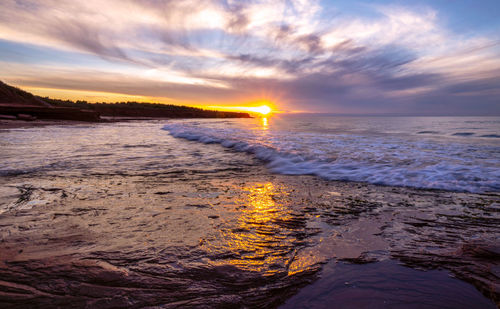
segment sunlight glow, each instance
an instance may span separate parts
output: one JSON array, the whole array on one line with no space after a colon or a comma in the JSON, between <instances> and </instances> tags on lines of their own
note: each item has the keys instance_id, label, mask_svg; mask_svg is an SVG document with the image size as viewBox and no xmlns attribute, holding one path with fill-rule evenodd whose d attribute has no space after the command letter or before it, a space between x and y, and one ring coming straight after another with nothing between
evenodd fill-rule
<instances>
[{"instance_id":1,"label":"sunlight glow","mask_svg":"<svg viewBox=\"0 0 500 309\"><path fill-rule=\"evenodd\" d=\"M266 105L262 105L262 106L257 107L256 106L255 111L263 115L267 115L268 114L272 111L270 107Z\"/></svg>"},{"instance_id":2,"label":"sunlight glow","mask_svg":"<svg viewBox=\"0 0 500 309\"><path fill-rule=\"evenodd\" d=\"M254 113L263 116L268 115L273 112L273 110L270 106L266 105L262 105L258 106L203 106L199 106L202 108L207 108L225 111L247 112L249 112Z\"/></svg>"},{"instance_id":3,"label":"sunlight glow","mask_svg":"<svg viewBox=\"0 0 500 309\"><path fill-rule=\"evenodd\" d=\"M268 119L269 118L265 117L260 118L263 120L261 120L262 122L262 128L263 130L267 130L268 128Z\"/></svg>"},{"instance_id":4,"label":"sunlight glow","mask_svg":"<svg viewBox=\"0 0 500 309\"><path fill-rule=\"evenodd\" d=\"M283 233L283 223L293 222L293 217L289 207L286 203L286 198L288 194L288 188L268 182L269 183L258 183L240 188L244 193L237 202L238 208L237 228L231 229L221 229L218 237L211 242L207 242L206 251L217 252L217 247L222 246L227 251L234 253L226 259L213 262L223 266L229 264L237 267L241 270L263 272L267 276L275 275L282 268L293 258L289 251L293 247L294 237L289 237L288 230Z\"/></svg>"},{"instance_id":5,"label":"sunlight glow","mask_svg":"<svg viewBox=\"0 0 500 309\"><path fill-rule=\"evenodd\" d=\"M64 100L84 100L91 103L102 102L122 102L126 101L145 102L151 102L172 103L166 98L160 98L163 100L139 95L135 95L98 91L93 91L69 89L46 88L40 87L34 87L24 86L21 88L41 97L49 97Z\"/></svg>"}]
</instances>

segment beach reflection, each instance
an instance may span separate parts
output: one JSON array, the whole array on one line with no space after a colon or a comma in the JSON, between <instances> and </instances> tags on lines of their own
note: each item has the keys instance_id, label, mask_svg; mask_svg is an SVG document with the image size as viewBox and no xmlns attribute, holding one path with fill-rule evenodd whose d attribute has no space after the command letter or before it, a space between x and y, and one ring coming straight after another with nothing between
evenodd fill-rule
<instances>
[{"instance_id":1,"label":"beach reflection","mask_svg":"<svg viewBox=\"0 0 500 309\"><path fill-rule=\"evenodd\" d=\"M221 230L222 247L216 251L228 251L230 258L219 261L222 265L228 263L241 269L260 272L264 275L272 275L280 271L285 271L297 242L296 231L304 226L303 218L298 218L287 206L287 199L288 193L286 188L268 183L241 188L248 193L239 200L237 209L240 214L235 222L235 226Z\"/></svg>"}]
</instances>

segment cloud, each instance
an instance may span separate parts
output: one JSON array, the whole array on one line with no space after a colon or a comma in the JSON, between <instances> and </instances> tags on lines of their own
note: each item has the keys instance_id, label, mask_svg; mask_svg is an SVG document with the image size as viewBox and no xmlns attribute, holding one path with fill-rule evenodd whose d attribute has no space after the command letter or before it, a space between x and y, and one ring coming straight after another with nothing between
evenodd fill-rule
<instances>
[{"instance_id":1,"label":"cloud","mask_svg":"<svg viewBox=\"0 0 500 309\"><path fill-rule=\"evenodd\" d=\"M279 93L287 109L338 112L418 112L420 106L436 105L436 111L443 112L447 105L452 112L471 111L465 101L483 100L482 111L500 113L498 104L493 104L500 88L500 38L478 34L465 36L447 29L441 21L443 13L428 7L412 7L381 5L364 6L371 14L363 14L322 7L322 2L313 0L239 1L226 0L174 1L142 0L77 1L61 0L5 0L0 3L0 39L54 49L73 55L78 63L78 54L102 58L109 64L85 69L67 64L48 66L34 64L30 67L19 65L17 71L4 69L0 77L20 83L72 89L108 91L175 98L180 101L193 100L205 102L241 100L264 91ZM50 71L62 73L63 79Z\"/></svg>"}]
</instances>

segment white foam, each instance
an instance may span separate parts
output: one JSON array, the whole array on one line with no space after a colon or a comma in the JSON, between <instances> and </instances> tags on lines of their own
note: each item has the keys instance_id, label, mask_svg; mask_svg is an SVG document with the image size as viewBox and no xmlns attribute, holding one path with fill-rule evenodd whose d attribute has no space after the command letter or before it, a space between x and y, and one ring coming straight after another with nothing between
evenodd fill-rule
<instances>
[{"instance_id":1,"label":"white foam","mask_svg":"<svg viewBox=\"0 0 500 309\"><path fill-rule=\"evenodd\" d=\"M332 135L303 133L268 132L263 136L249 130L235 128L230 126L197 126L181 123L174 123L164 127L172 136L206 144L215 143L234 150L251 154L265 163L272 172L289 175L314 175L330 180L356 181L387 185L475 192L500 191L500 172L497 161L488 161L487 157L481 161L473 160L462 145L449 145L444 148L442 144L434 144L430 142L396 141L373 137Z\"/></svg>"}]
</instances>

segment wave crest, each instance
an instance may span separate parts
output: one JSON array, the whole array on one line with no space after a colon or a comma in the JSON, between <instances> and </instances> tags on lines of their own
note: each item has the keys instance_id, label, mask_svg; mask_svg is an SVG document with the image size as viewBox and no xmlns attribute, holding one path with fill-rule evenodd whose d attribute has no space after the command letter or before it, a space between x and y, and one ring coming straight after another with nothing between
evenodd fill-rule
<instances>
[{"instance_id":1,"label":"wave crest","mask_svg":"<svg viewBox=\"0 0 500 309\"><path fill-rule=\"evenodd\" d=\"M173 124L163 127L174 137L209 144L219 144L224 147L240 152L251 154L266 164L267 168L276 173L288 175L314 175L329 180L354 181L385 185L414 187L419 188L475 192L500 191L500 170L491 167L463 165L455 162L437 161L430 163L422 161L422 158L408 158L391 161L388 155L383 153L383 149L379 150L377 160L362 160L357 156L333 158L315 157L309 154L293 153L282 151L254 140L240 140L228 137L238 135L225 132L221 135L221 130L181 124ZM383 161L378 157L384 157ZM340 147L344 144L339 142Z\"/></svg>"}]
</instances>

